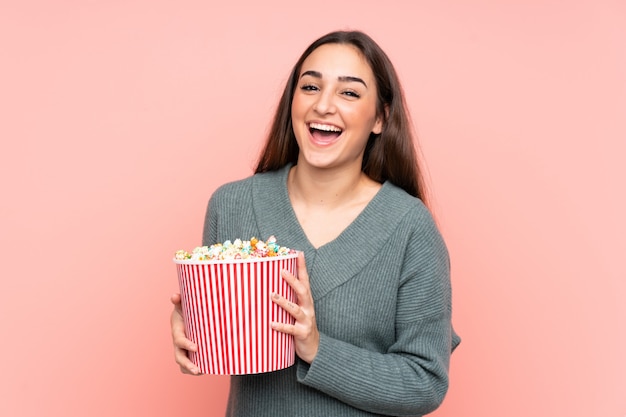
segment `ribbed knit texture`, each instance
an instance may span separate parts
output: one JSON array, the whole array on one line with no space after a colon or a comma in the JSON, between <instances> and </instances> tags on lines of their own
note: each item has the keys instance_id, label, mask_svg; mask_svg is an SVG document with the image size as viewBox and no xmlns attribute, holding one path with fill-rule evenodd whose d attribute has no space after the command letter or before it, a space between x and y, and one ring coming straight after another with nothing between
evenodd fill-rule
<instances>
[{"instance_id":1,"label":"ribbed knit texture","mask_svg":"<svg viewBox=\"0 0 626 417\"><path fill-rule=\"evenodd\" d=\"M263 240L274 234L279 244L304 251L321 339L317 356L311 365L297 359L296 365L278 372L232 377L227 415L241 417L266 416L341 417L387 415L396 416L422 416L438 407L447 392L450 354L460 340L451 327L451 298L448 252L430 214L421 202L387 182L359 216L336 239L317 249L311 245L298 222L289 200L286 183L289 166L278 171L261 174L220 187L210 199L203 236L204 244L255 236Z\"/></svg>"}]
</instances>

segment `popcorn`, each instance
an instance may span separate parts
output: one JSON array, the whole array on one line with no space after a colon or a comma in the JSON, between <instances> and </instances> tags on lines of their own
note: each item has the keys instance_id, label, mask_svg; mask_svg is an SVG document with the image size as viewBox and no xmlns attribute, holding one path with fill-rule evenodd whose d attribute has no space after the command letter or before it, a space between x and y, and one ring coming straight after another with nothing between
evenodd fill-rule
<instances>
[{"instance_id":1,"label":"popcorn","mask_svg":"<svg viewBox=\"0 0 626 417\"><path fill-rule=\"evenodd\" d=\"M195 247L191 253L181 250L175 251L175 260L192 260L196 261L209 260L228 260L282 256L296 254L295 250L278 245L275 236L270 236L267 241L263 241L253 236L250 240L243 241L238 238L233 241L227 240L222 243L218 243L210 246Z\"/></svg>"}]
</instances>

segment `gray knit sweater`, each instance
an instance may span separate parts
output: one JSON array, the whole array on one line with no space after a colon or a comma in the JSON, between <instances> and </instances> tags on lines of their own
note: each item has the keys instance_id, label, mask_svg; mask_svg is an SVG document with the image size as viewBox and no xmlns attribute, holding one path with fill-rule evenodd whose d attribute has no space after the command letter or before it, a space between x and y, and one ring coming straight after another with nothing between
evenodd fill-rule
<instances>
[{"instance_id":1,"label":"gray knit sweater","mask_svg":"<svg viewBox=\"0 0 626 417\"><path fill-rule=\"evenodd\" d=\"M358 217L334 240L316 249L311 245L298 222L289 200L286 183L289 166L278 171L258 175L221 186L210 198L202 240L206 244L255 236L263 240L274 234L279 244L304 251L310 279L320 337L319 351L312 365L298 359L294 366L280 371L254 375L232 376L227 415L240 417L369 416L380 415L403 416L420 416L437 408L447 391L450 354L460 340L451 327L451 296L448 252L430 214L421 201L386 181L379 192Z\"/></svg>"}]
</instances>

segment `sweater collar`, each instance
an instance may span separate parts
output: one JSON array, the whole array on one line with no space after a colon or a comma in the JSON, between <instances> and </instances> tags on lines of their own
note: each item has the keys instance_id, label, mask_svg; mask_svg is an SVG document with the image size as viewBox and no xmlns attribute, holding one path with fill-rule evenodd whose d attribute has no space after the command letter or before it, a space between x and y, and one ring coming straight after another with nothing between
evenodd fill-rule
<instances>
[{"instance_id":1,"label":"sweater collar","mask_svg":"<svg viewBox=\"0 0 626 417\"><path fill-rule=\"evenodd\" d=\"M298 221L289 198L287 188L287 179L291 163L277 171L255 175L253 185L253 201L256 220L263 239L275 234L279 244L304 252L308 270L311 280L311 289L314 299L319 299L332 290L346 282L361 271L375 258L397 227L408 209L406 193L389 182L385 182L379 191L352 223L335 239L316 249L309 241Z\"/></svg>"}]
</instances>

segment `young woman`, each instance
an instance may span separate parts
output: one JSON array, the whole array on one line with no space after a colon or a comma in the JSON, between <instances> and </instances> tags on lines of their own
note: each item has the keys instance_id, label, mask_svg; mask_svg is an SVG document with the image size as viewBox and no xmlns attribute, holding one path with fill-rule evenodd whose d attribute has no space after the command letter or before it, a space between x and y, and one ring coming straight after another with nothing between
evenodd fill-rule
<instances>
[{"instance_id":1,"label":"young woman","mask_svg":"<svg viewBox=\"0 0 626 417\"><path fill-rule=\"evenodd\" d=\"M438 408L447 391L450 354L460 341L451 326L451 297L448 251L425 204L425 192L413 141L412 129L396 71L381 48L365 33L356 31L328 33L309 46L294 66L282 96L254 176L221 186L210 198L202 240L206 245L240 237L276 235L282 245L302 251L298 264L298 279L286 272L282 274L297 294L298 305L276 296L272 299L295 318L295 325L273 323L274 330L294 335L297 357L295 365L284 370L264 374L232 376L227 416L420 416ZM179 297L176 293L171 322L176 360L184 373L198 373L185 354L196 347L185 337Z\"/></svg>"}]
</instances>

